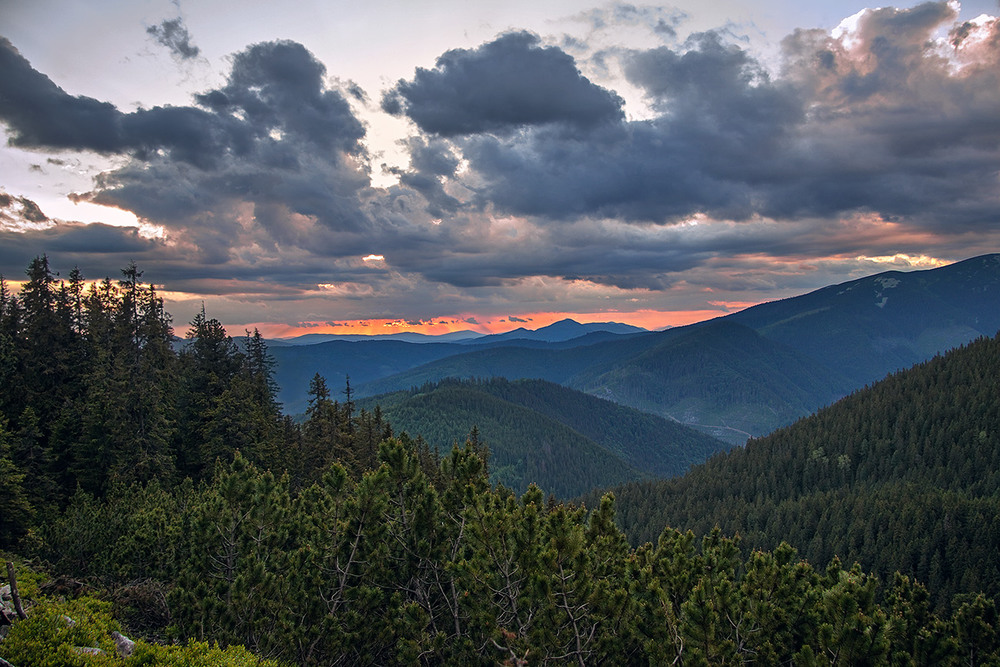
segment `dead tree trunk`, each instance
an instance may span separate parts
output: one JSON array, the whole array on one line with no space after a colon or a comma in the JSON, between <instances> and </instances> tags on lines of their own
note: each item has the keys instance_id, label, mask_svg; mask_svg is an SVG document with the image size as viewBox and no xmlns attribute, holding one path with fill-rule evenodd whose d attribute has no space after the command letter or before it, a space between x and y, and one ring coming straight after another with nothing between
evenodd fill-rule
<instances>
[{"instance_id":1,"label":"dead tree trunk","mask_svg":"<svg viewBox=\"0 0 1000 667\"><path fill-rule=\"evenodd\" d=\"M6 565L11 591L11 595L15 610L16 613L19 619L23 620L27 618L22 606L20 597L18 592L15 572L13 562L8 561Z\"/></svg>"}]
</instances>

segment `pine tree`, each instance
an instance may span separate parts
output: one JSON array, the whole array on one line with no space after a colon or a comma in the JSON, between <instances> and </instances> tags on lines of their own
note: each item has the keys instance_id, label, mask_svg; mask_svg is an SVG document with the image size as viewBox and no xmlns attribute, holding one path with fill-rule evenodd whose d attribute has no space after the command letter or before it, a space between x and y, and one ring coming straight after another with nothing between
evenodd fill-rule
<instances>
[{"instance_id":1,"label":"pine tree","mask_svg":"<svg viewBox=\"0 0 1000 667\"><path fill-rule=\"evenodd\" d=\"M188 342L181 352L179 362L178 423L175 448L178 468L182 474L200 478L211 470L217 457L229 460L236 446L225 441L228 432L239 432L237 412L251 404L250 388L245 386L233 388L233 382L243 367L243 356L221 323L215 319L209 319L203 307L193 320L186 336ZM230 394L223 398L228 389Z\"/></svg>"},{"instance_id":2,"label":"pine tree","mask_svg":"<svg viewBox=\"0 0 1000 667\"><path fill-rule=\"evenodd\" d=\"M18 342L21 328L19 303L16 297L10 292L7 283L0 274L0 386L4 387L4 391L0 392L0 415L12 419L19 415L24 406L24 384L21 377L22 371L21 349Z\"/></svg>"},{"instance_id":3,"label":"pine tree","mask_svg":"<svg viewBox=\"0 0 1000 667\"><path fill-rule=\"evenodd\" d=\"M316 372L310 383L309 390L309 401L306 413L306 418L302 426L302 455L299 460L299 477L303 480L301 484L306 485L319 479L333 462L338 459L336 445L339 435L340 417L339 412L332 400L324 378Z\"/></svg>"},{"instance_id":4,"label":"pine tree","mask_svg":"<svg viewBox=\"0 0 1000 667\"><path fill-rule=\"evenodd\" d=\"M13 435L8 431L6 418L0 415L0 501L3 511L3 519L0 523L0 548L7 549L14 547L19 538L25 534L32 524L34 510L29 501L25 485L26 475L15 462L13 456Z\"/></svg>"}]
</instances>

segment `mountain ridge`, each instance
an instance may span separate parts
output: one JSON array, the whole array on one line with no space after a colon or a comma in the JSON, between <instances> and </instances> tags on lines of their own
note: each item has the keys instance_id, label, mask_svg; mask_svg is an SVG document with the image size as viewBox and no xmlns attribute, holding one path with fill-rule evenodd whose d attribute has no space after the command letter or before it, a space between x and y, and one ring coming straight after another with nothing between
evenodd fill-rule
<instances>
[{"instance_id":1,"label":"mountain ridge","mask_svg":"<svg viewBox=\"0 0 1000 667\"><path fill-rule=\"evenodd\" d=\"M618 478L614 483L645 478L676 476L715 453L727 449L728 445L680 424L547 381L526 379L511 381L500 378L463 380L451 378L407 390L361 399L358 406L372 409L378 404L385 418L399 431L422 436L435 449L446 452L453 442L462 442L474 426L480 438L489 447L494 480L522 494L532 482L560 497L571 497L587 491L586 485L608 486L607 479Z\"/></svg>"},{"instance_id":2,"label":"mountain ridge","mask_svg":"<svg viewBox=\"0 0 1000 667\"><path fill-rule=\"evenodd\" d=\"M470 330L463 330L437 334L428 334L406 331L383 334L346 334L316 333L304 334L292 337L267 338L268 345L286 346L291 345L312 345L339 340L350 342L383 341L389 340L416 343L450 342L471 344L488 343L517 340L529 340L549 342L563 342L592 333L601 332L616 334L646 333L646 329L632 325L612 321L587 323L581 323L571 318L565 318L551 324L535 329L520 327L504 332L493 334L485 334Z\"/></svg>"}]
</instances>

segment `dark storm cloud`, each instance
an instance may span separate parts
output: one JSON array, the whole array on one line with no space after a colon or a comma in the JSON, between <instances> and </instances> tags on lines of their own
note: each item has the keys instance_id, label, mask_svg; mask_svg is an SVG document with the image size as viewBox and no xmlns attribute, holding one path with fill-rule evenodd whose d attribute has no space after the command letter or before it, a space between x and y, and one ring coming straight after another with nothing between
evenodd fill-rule
<instances>
[{"instance_id":1,"label":"dark storm cloud","mask_svg":"<svg viewBox=\"0 0 1000 667\"><path fill-rule=\"evenodd\" d=\"M619 112L609 121L568 134L559 125L539 125L515 134L491 133L488 128L451 138L472 167L476 205L509 213L563 219L592 215L638 221L668 222L698 212L741 219L757 214L757 183L786 176L771 158L804 115L802 102L793 86L771 81L764 70L745 51L725 43L715 32L695 36L681 51L664 48L627 54L625 68L631 82L645 90L652 106L662 115L649 121L626 122ZM550 86L537 86L530 73L522 75L537 96L549 95L554 102L564 97ZM415 161L410 176L436 182L450 175L430 173ZM396 90L431 90L419 73L411 84L400 84ZM496 41L472 53L485 53Z\"/></svg>"},{"instance_id":2,"label":"dark storm cloud","mask_svg":"<svg viewBox=\"0 0 1000 667\"><path fill-rule=\"evenodd\" d=\"M243 114L249 126L266 132L275 129L293 134L297 140L317 149L353 152L359 150L359 141L364 135L364 128L353 114L347 101L339 91L326 89L326 69L303 45L293 42L281 41L253 45L235 56L227 86L196 97L200 103L218 114Z\"/></svg>"},{"instance_id":3,"label":"dark storm cloud","mask_svg":"<svg viewBox=\"0 0 1000 667\"><path fill-rule=\"evenodd\" d=\"M837 39L824 32L799 32L784 41L785 67L776 75L770 73L746 50L719 32L697 33L680 46L628 52L620 56L626 77L643 91L653 116L645 120L604 123L572 136L548 126L528 127L515 134L492 133L487 126L450 139L470 167L463 179L475 193L473 202L484 210L568 221L587 216L638 222L671 223L699 214L729 220L832 218L863 212L939 230L993 225L1000 213L995 174L1000 170L1000 42L996 23L978 27L969 24L952 26L950 54L941 52L934 34L956 17L947 3L927 3L907 10L885 9L867 11L851 39ZM395 90L431 90L422 74ZM448 68L438 68L436 76L444 80Z\"/></svg>"},{"instance_id":4,"label":"dark storm cloud","mask_svg":"<svg viewBox=\"0 0 1000 667\"><path fill-rule=\"evenodd\" d=\"M134 131L163 145L188 146L184 138L205 134L200 145L212 147L190 155L177 148L167 158L151 153L136 152L137 161L106 175L93 195L95 202L121 207L186 233L206 261L223 262L242 245L254 245L275 253L279 247L307 248L320 252L351 252L358 244L343 234L360 234L367 222L360 194L368 187L368 173L354 161L365 154L360 142L365 130L340 92L326 87L325 68L301 45L287 41L254 45L234 56L232 70L225 86L196 96L201 108L171 109L172 115L161 119L145 113L139 119L149 121L149 127Z\"/></svg>"},{"instance_id":5,"label":"dark storm cloud","mask_svg":"<svg viewBox=\"0 0 1000 667\"><path fill-rule=\"evenodd\" d=\"M53 265L68 270L74 266L107 266L108 261L123 268L129 261L159 254L163 249L161 241L143 237L137 227L120 227L98 223L88 224L55 220L46 215L37 203L26 197L13 195L0 191L0 273L9 278L19 278L31 257L47 254L53 259Z\"/></svg>"},{"instance_id":6,"label":"dark storm cloud","mask_svg":"<svg viewBox=\"0 0 1000 667\"><path fill-rule=\"evenodd\" d=\"M433 70L418 68L413 81L401 81L383 97L382 108L393 115L405 114L423 130L443 136L452 136L484 132L505 132L521 127L559 123L582 127L590 127L620 120L622 116L622 100L614 93L591 83L579 72L572 57L556 47L541 47L537 36L522 31L506 34L474 50L458 49L446 52L439 57Z\"/></svg>"},{"instance_id":7,"label":"dark storm cloud","mask_svg":"<svg viewBox=\"0 0 1000 667\"><path fill-rule=\"evenodd\" d=\"M24 221L36 223L49 221L35 202L23 196L15 196L0 190L0 222L15 224Z\"/></svg>"},{"instance_id":8,"label":"dark storm cloud","mask_svg":"<svg viewBox=\"0 0 1000 667\"><path fill-rule=\"evenodd\" d=\"M11 143L28 148L55 149L85 149L127 157L122 166L99 175L93 190L70 198L124 209L164 228L189 265L203 276L207 265L219 265L238 273L246 265L259 273L280 271L280 258L291 255L337 257L369 251L372 224L366 209L370 186L362 140L365 130L340 90L329 87L325 67L302 45L291 42L258 43L232 56L232 69L224 86L196 96L196 105L151 108L124 114L111 105L87 97L72 97L35 69L6 41L0 45L0 119L8 125ZM83 239L77 234L70 234L64 243Z\"/></svg>"},{"instance_id":9,"label":"dark storm cloud","mask_svg":"<svg viewBox=\"0 0 1000 667\"><path fill-rule=\"evenodd\" d=\"M574 223L547 229L521 243L497 243L494 247L478 252L452 252L434 263L424 261L418 265L421 274L432 280L467 288L509 286L526 277L542 276L572 281L582 281L625 289L662 289L670 284L669 274L689 269L710 256L705 239L687 238L679 234L659 235L619 229L610 229L591 223Z\"/></svg>"},{"instance_id":10,"label":"dark storm cloud","mask_svg":"<svg viewBox=\"0 0 1000 667\"><path fill-rule=\"evenodd\" d=\"M156 39L156 41L170 50L172 54L181 59L186 60L197 58L201 50L193 44L188 29L183 25L182 18L178 18L165 20L159 24L147 27L147 33Z\"/></svg>"},{"instance_id":11,"label":"dark storm cloud","mask_svg":"<svg viewBox=\"0 0 1000 667\"><path fill-rule=\"evenodd\" d=\"M882 9L869 11L860 22L851 47L824 35L800 31L784 42L790 60L787 75L808 91L813 116L800 132L802 138L786 156L797 175L772 193L777 215L827 214L848 210L870 210L890 219L897 218L927 226L956 231L992 224L1000 211L995 175L1000 168L1000 47L996 21L982 26L976 39L952 35L951 49L943 52L933 39L935 31L956 17L952 8L943 3L926 3L910 10Z\"/></svg>"},{"instance_id":12,"label":"dark storm cloud","mask_svg":"<svg viewBox=\"0 0 1000 667\"><path fill-rule=\"evenodd\" d=\"M138 257L145 253L153 250L159 246L158 242L140 236L137 229L133 227L120 227L97 223L91 224L65 224L58 237L53 238L46 244L47 252L72 254L76 253L87 254L91 253L128 255Z\"/></svg>"},{"instance_id":13,"label":"dark storm cloud","mask_svg":"<svg viewBox=\"0 0 1000 667\"><path fill-rule=\"evenodd\" d=\"M48 222L47 216L43 213L38 205L33 201L22 196L17 198L21 206L20 216L27 221L34 223L39 223Z\"/></svg>"},{"instance_id":14,"label":"dark storm cloud","mask_svg":"<svg viewBox=\"0 0 1000 667\"><path fill-rule=\"evenodd\" d=\"M82 96L72 97L31 66L8 41L0 37L0 118L9 125L12 144L25 147L89 149L105 153L132 152L140 159L151 159L151 154L161 150L173 151L173 158L209 170L227 158L260 157L278 162L289 160L302 143L318 149L357 153L364 129L339 91L324 88L325 68L300 43L274 42L254 45L234 57L233 68L226 87L196 96L201 107L157 107L124 114L112 105ZM274 132L291 135L298 144L282 151L288 145L274 139Z\"/></svg>"},{"instance_id":15,"label":"dark storm cloud","mask_svg":"<svg viewBox=\"0 0 1000 667\"><path fill-rule=\"evenodd\" d=\"M44 75L34 70L7 39L0 37L0 117L11 129L10 143L17 146L30 147L89 149L101 152L120 151L124 146L120 125L121 115L113 105L85 97L74 97L67 94Z\"/></svg>"},{"instance_id":16,"label":"dark storm cloud","mask_svg":"<svg viewBox=\"0 0 1000 667\"><path fill-rule=\"evenodd\" d=\"M80 267L87 278L115 277L119 268L123 268L132 260L148 265L164 261L162 242L142 237L134 227L116 227L99 223L87 224L66 222L54 223L44 229L13 231L0 228L0 272L8 279L19 279L31 257L47 254L58 271L67 271L75 266Z\"/></svg>"},{"instance_id":17,"label":"dark storm cloud","mask_svg":"<svg viewBox=\"0 0 1000 667\"><path fill-rule=\"evenodd\" d=\"M542 129L510 139L488 136L470 138L464 145L466 158L488 185L481 201L511 212L564 219L590 215L639 221L669 222L698 212L725 218L744 219L761 212L760 192L771 182L787 177L777 159L789 134L804 117L803 102L792 85L771 81L762 68L742 49L725 43L718 34L708 33L695 36L683 51L662 48L630 54L625 62L628 79L645 90L651 105L661 115L648 121L625 122L593 131L586 142L564 140L559 134Z\"/></svg>"},{"instance_id":18,"label":"dark storm cloud","mask_svg":"<svg viewBox=\"0 0 1000 667\"><path fill-rule=\"evenodd\" d=\"M124 114L110 104L82 96L71 96L31 66L7 40L0 38L0 115L11 131L10 144L27 148L92 150L104 154L133 152L141 159L148 152L163 149L174 151L176 158L207 168L230 146L238 146L246 128L231 120L193 107L161 107Z\"/></svg>"}]
</instances>

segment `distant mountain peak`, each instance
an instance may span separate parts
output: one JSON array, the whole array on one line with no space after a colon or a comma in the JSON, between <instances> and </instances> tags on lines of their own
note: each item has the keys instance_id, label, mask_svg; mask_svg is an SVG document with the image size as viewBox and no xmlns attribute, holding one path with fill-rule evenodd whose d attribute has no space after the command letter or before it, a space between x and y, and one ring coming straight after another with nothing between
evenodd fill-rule
<instances>
[{"instance_id":1,"label":"distant mountain peak","mask_svg":"<svg viewBox=\"0 0 1000 667\"><path fill-rule=\"evenodd\" d=\"M626 334L646 332L648 330L628 324L613 322L581 323L571 318L565 318L548 325L532 330L521 327L502 333L483 337L473 342L482 343L512 340L530 340L550 342L562 342L597 332L605 332L615 334Z\"/></svg>"}]
</instances>

